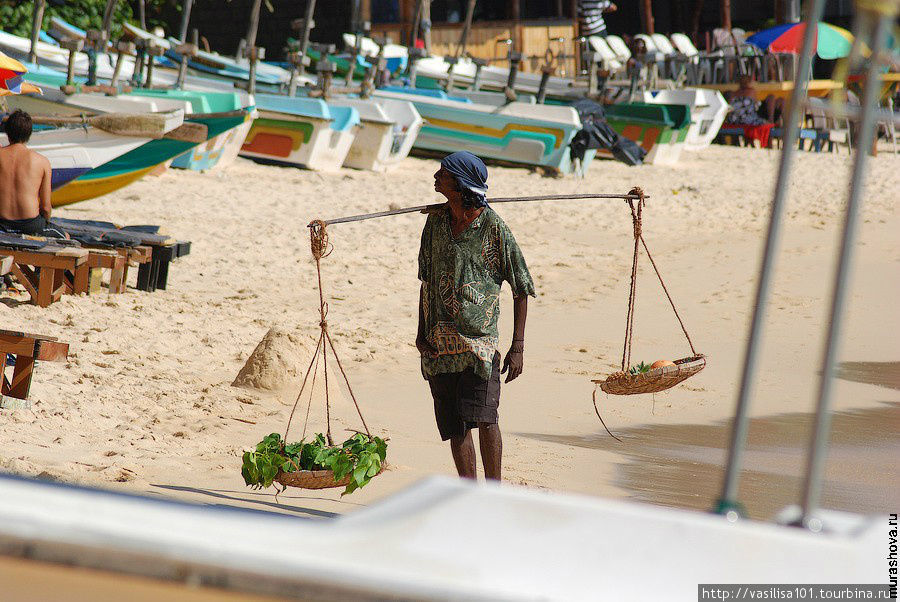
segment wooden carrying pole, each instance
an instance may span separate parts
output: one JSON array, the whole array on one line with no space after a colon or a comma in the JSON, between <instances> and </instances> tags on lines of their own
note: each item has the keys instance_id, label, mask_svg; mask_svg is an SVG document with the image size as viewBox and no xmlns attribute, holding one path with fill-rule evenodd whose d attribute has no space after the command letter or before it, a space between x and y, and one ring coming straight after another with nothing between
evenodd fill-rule
<instances>
[{"instance_id":1,"label":"wooden carrying pole","mask_svg":"<svg viewBox=\"0 0 900 602\"><path fill-rule=\"evenodd\" d=\"M527 202L557 200L606 199L615 199L632 200L642 198L633 194L618 194L588 193L586 194L560 195L547 195L524 197L510 197L487 199L488 203L493 204L513 202ZM417 212L426 213L437 209L445 205L445 202L436 204L424 205L392 210L332 219L326 221L309 223L308 227L312 227L318 223L326 225L362 221L377 218ZM651 198L645 195L644 199Z\"/></svg>"}]
</instances>

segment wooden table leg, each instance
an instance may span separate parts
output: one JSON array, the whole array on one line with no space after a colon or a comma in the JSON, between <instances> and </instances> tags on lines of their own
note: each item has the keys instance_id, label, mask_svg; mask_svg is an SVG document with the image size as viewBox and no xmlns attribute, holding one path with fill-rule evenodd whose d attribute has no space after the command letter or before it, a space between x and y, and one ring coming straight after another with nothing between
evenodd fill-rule
<instances>
[{"instance_id":1,"label":"wooden table leg","mask_svg":"<svg viewBox=\"0 0 900 602\"><path fill-rule=\"evenodd\" d=\"M125 258L121 256L115 256L114 265L110 272L110 277L109 294L116 294L123 293L125 289L124 275L127 262Z\"/></svg>"},{"instance_id":2,"label":"wooden table leg","mask_svg":"<svg viewBox=\"0 0 900 602\"><path fill-rule=\"evenodd\" d=\"M76 267L74 279L74 294L89 294L89 284L90 268L87 262L86 262Z\"/></svg>"},{"instance_id":3,"label":"wooden table leg","mask_svg":"<svg viewBox=\"0 0 900 602\"><path fill-rule=\"evenodd\" d=\"M5 395L9 387L9 381L7 380L5 375L7 359L7 352L3 351L0 351L0 395Z\"/></svg>"},{"instance_id":4,"label":"wooden table leg","mask_svg":"<svg viewBox=\"0 0 900 602\"><path fill-rule=\"evenodd\" d=\"M38 277L37 298L34 302L41 307L48 307L52 302L55 280L55 270L48 267L42 267Z\"/></svg>"},{"instance_id":5,"label":"wooden table leg","mask_svg":"<svg viewBox=\"0 0 900 602\"><path fill-rule=\"evenodd\" d=\"M33 357L18 355L16 359L16 363L11 383L8 394L9 396L25 400L28 396L33 373L33 370L35 361Z\"/></svg>"}]
</instances>

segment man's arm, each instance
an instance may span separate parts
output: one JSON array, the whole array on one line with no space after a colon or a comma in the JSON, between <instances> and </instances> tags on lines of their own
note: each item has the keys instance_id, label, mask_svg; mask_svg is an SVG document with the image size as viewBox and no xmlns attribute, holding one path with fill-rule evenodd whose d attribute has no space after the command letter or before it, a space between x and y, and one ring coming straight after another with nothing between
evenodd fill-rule
<instances>
[{"instance_id":1,"label":"man's arm","mask_svg":"<svg viewBox=\"0 0 900 602\"><path fill-rule=\"evenodd\" d=\"M50 163L45 157L40 157L42 169L42 176L39 191L39 214L49 221L51 216L52 209L51 198L51 185L52 175Z\"/></svg>"},{"instance_id":2,"label":"man's arm","mask_svg":"<svg viewBox=\"0 0 900 602\"><path fill-rule=\"evenodd\" d=\"M422 355L430 354L434 354L435 352L432 346L428 343L424 316L423 301L424 303L424 282L420 287L420 291L418 309L418 322L417 335L415 343L418 350Z\"/></svg>"},{"instance_id":3,"label":"man's arm","mask_svg":"<svg viewBox=\"0 0 900 602\"><path fill-rule=\"evenodd\" d=\"M505 358L502 373L508 372L505 382L507 383L518 377L523 372L524 358L524 338L527 313L528 295L524 294L514 298L514 320L513 339L509 350Z\"/></svg>"}]
</instances>

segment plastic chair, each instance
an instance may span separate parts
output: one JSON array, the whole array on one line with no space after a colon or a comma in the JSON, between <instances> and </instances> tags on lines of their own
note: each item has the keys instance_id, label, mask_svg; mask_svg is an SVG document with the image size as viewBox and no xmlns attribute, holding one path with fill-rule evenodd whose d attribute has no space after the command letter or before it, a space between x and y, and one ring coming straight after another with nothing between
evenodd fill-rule
<instances>
[{"instance_id":1,"label":"plastic chair","mask_svg":"<svg viewBox=\"0 0 900 602\"><path fill-rule=\"evenodd\" d=\"M624 63L618 59L617 55L609 46L604 38L599 36L589 36L587 39L590 49L600 56L602 68L609 70L611 74L616 73L623 72L625 67Z\"/></svg>"},{"instance_id":2,"label":"plastic chair","mask_svg":"<svg viewBox=\"0 0 900 602\"><path fill-rule=\"evenodd\" d=\"M623 62L627 62L632 56L631 52L627 45L622 38L616 35L608 35L605 39L607 44L615 54L617 59Z\"/></svg>"}]
</instances>

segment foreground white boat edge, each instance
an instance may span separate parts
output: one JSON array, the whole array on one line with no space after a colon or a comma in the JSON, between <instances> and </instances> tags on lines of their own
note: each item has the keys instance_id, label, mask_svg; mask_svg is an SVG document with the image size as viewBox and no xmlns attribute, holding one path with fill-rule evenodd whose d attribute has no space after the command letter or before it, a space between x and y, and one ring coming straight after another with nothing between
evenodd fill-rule
<instances>
[{"instance_id":1,"label":"foreground white boat edge","mask_svg":"<svg viewBox=\"0 0 900 602\"><path fill-rule=\"evenodd\" d=\"M644 600L664 593L667 600L695 600L699 583L878 583L886 580L887 518L823 512L827 532L820 533L754 521L732 522L715 515L508 486L432 477L350 516L320 521L240 509L202 506L13 477L0 477L0 499L4 500L0 523L0 553L245 591L308 598L335 596L345 599L376 596L423 599L568 600Z\"/></svg>"}]
</instances>

